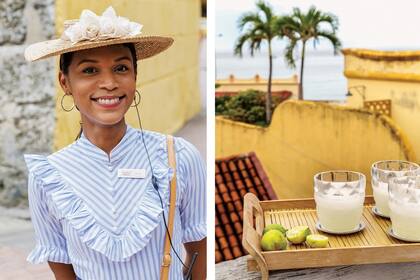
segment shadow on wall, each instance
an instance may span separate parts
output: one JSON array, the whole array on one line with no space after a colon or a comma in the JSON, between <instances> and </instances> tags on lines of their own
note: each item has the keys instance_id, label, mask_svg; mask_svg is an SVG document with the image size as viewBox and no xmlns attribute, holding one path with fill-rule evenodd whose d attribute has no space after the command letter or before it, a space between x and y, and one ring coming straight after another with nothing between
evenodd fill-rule
<instances>
[{"instance_id":1,"label":"shadow on wall","mask_svg":"<svg viewBox=\"0 0 420 280\"><path fill-rule=\"evenodd\" d=\"M253 151L258 155L278 197L282 199L290 198L313 197L313 177L317 172L329 170L351 170L361 172L367 175L367 193L371 194L370 177L370 167L373 162L386 159L402 159L415 161L415 155L407 139L402 132L392 120L385 116L362 109L356 109L323 103L304 101L286 101L276 108L271 125L267 128L263 128L228 120L221 117L216 117L216 157L221 157Z\"/></svg>"}]
</instances>

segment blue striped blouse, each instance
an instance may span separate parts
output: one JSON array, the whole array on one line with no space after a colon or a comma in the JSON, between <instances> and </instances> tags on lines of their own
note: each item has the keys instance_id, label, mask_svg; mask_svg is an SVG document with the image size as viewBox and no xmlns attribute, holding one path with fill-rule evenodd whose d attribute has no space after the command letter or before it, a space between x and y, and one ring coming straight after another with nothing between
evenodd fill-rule
<instances>
[{"instance_id":1,"label":"blue striped blouse","mask_svg":"<svg viewBox=\"0 0 420 280\"><path fill-rule=\"evenodd\" d=\"M29 172L28 179L28 191L29 203L37 244L26 259L33 264L48 261L72 264L78 277L83 280L148 279L159 279L162 259L165 234L162 212L168 216L170 181L174 173L168 164L166 136L156 132L144 131L145 142L148 148L160 195L165 203L163 212L159 197L151 182L152 175L141 139L141 132L127 124L125 135L113 149L108 157L107 153L91 143L83 133L80 138L66 147L48 156L29 154L24 155ZM201 240L206 236L206 175L204 163L195 147L181 137L174 137L177 167L177 195L172 242L177 252L181 255L183 243ZM182 279L182 265L171 251L170 279ZM145 178L134 178L118 177L118 169L145 169Z\"/></svg>"}]
</instances>

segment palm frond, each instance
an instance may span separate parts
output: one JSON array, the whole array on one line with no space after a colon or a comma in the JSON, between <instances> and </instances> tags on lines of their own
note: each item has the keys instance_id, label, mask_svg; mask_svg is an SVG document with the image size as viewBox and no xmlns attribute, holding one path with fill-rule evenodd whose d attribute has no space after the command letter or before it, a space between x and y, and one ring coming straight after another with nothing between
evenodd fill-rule
<instances>
[{"instance_id":1,"label":"palm frond","mask_svg":"<svg viewBox=\"0 0 420 280\"><path fill-rule=\"evenodd\" d=\"M341 42L334 32L323 31L319 31L321 32L318 32L318 37L322 37L328 40L332 45L334 50L334 54L337 54L340 49L342 45Z\"/></svg>"},{"instance_id":2,"label":"palm frond","mask_svg":"<svg viewBox=\"0 0 420 280\"><path fill-rule=\"evenodd\" d=\"M295 40L291 39L288 43L285 48L284 55L285 60L288 66L295 69L296 67L296 63L294 55L295 49L297 45L298 41L299 40Z\"/></svg>"},{"instance_id":3,"label":"palm frond","mask_svg":"<svg viewBox=\"0 0 420 280\"><path fill-rule=\"evenodd\" d=\"M317 18L316 22L317 24L324 23L328 23L332 30L333 31L337 31L339 26L339 22L338 18L334 15L330 13L323 13Z\"/></svg>"},{"instance_id":4,"label":"palm frond","mask_svg":"<svg viewBox=\"0 0 420 280\"><path fill-rule=\"evenodd\" d=\"M242 50L244 45L247 41L251 39L251 34L249 33L244 33L238 38L235 44L234 50L234 54L239 56L241 57L243 56L243 52Z\"/></svg>"},{"instance_id":5,"label":"palm frond","mask_svg":"<svg viewBox=\"0 0 420 280\"><path fill-rule=\"evenodd\" d=\"M273 18L274 16L272 8L269 4L264 1L261 1L261 0L257 2L256 5L259 10L262 11L265 17L267 22L270 22Z\"/></svg>"},{"instance_id":6,"label":"palm frond","mask_svg":"<svg viewBox=\"0 0 420 280\"><path fill-rule=\"evenodd\" d=\"M238 21L238 29L241 31L243 31L246 26L249 25L257 25L262 23L262 20L258 13L248 12L250 13L246 13L239 18Z\"/></svg>"},{"instance_id":7,"label":"palm frond","mask_svg":"<svg viewBox=\"0 0 420 280\"><path fill-rule=\"evenodd\" d=\"M253 12L248 12L242 15L238 20L237 24L241 34L237 39L235 43L234 51L235 55L243 56L243 49L244 45L248 45L251 55L253 56L255 51L261 50L262 43L266 40L271 41L276 34L276 30L274 24L278 17L273 13L271 6L261 0L256 3L257 11Z\"/></svg>"}]
</instances>

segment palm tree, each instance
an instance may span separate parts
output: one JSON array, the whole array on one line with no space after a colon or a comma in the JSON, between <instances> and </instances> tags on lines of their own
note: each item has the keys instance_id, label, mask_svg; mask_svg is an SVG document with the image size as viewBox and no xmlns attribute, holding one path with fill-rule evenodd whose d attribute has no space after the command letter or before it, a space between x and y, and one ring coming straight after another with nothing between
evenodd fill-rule
<instances>
[{"instance_id":1,"label":"palm tree","mask_svg":"<svg viewBox=\"0 0 420 280\"><path fill-rule=\"evenodd\" d=\"M272 76L272 40L279 35L278 30L276 27L277 19L272 10L271 6L261 0L256 3L257 11L243 14L238 21L238 27L241 33L235 44L234 53L242 58L242 50L244 45L248 42L251 56L253 56L255 51L261 49L261 44L266 41L268 45L269 65L269 73L266 97L265 112L266 110L266 121L269 125L271 118L271 114L272 98L271 94Z\"/></svg>"},{"instance_id":2,"label":"palm tree","mask_svg":"<svg viewBox=\"0 0 420 280\"><path fill-rule=\"evenodd\" d=\"M302 46L301 51L300 79L299 90L299 100L303 100L303 82L304 64L306 43L313 38L314 42L314 46L316 46L321 38L327 39L332 45L334 49L334 54L337 54L341 46L341 43L336 34L338 27L338 19L335 15L328 13L324 13L316 9L313 5L306 14L301 12L300 8L294 8L292 14L290 15L279 18L276 25L281 34L289 39L285 49L285 59L288 65L296 69L296 65L294 55L294 51L300 41ZM329 26L329 28L324 28L325 26Z\"/></svg>"}]
</instances>

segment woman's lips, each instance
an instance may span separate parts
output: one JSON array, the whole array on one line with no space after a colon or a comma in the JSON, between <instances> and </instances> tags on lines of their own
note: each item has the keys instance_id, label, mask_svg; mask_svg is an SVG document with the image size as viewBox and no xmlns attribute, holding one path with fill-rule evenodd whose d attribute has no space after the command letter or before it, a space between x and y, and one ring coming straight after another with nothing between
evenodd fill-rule
<instances>
[{"instance_id":1,"label":"woman's lips","mask_svg":"<svg viewBox=\"0 0 420 280\"><path fill-rule=\"evenodd\" d=\"M124 95L120 97L107 97L91 98L94 102L102 107L107 108L114 108L121 104L121 100L127 96Z\"/></svg>"}]
</instances>

